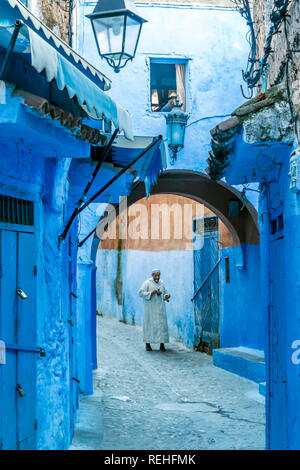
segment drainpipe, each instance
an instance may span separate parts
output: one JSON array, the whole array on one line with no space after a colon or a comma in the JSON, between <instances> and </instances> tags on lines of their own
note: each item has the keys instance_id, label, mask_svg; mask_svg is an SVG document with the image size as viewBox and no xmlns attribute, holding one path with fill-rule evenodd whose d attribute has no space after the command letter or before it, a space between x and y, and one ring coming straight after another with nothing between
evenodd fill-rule
<instances>
[{"instance_id":1,"label":"drainpipe","mask_svg":"<svg viewBox=\"0 0 300 470\"><path fill-rule=\"evenodd\" d=\"M73 47L73 11L75 7L74 2L74 0L69 0L69 22L68 39L68 43L70 47Z\"/></svg>"},{"instance_id":2,"label":"drainpipe","mask_svg":"<svg viewBox=\"0 0 300 470\"><path fill-rule=\"evenodd\" d=\"M14 50L15 45L21 28L25 24L20 20L16 20L13 33L3 61L0 71L0 80L2 81L4 78L7 71L7 70L11 56Z\"/></svg>"}]
</instances>

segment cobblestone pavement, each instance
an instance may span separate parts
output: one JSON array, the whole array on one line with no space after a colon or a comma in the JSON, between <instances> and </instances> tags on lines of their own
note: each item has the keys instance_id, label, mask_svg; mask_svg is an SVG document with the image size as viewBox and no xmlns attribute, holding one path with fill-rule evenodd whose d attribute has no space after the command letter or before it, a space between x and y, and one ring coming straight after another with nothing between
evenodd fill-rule
<instances>
[{"instance_id":1,"label":"cobblestone pavement","mask_svg":"<svg viewBox=\"0 0 300 470\"><path fill-rule=\"evenodd\" d=\"M258 393L257 384L215 367L210 356L186 348L182 343L174 341L167 345L167 353L159 352L158 347L152 352L146 352L142 340L142 333L139 327L129 326L110 318L98 318L98 369L94 375L95 395L81 398L76 429L71 449L103 449L107 450L128 449L158 450L229 449L265 449L265 418L264 399Z\"/></svg>"}]
</instances>

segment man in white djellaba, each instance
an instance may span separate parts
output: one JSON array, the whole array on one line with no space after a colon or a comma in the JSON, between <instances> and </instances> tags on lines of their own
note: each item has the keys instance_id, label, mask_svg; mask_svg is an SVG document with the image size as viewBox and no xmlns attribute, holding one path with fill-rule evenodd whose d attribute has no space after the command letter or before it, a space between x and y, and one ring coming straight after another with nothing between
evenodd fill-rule
<instances>
[{"instance_id":1,"label":"man in white djellaba","mask_svg":"<svg viewBox=\"0 0 300 470\"><path fill-rule=\"evenodd\" d=\"M160 343L160 350L165 352L166 350L164 344L169 342L168 326L167 321L165 302L169 302L170 296L165 287L164 283L160 278L160 269L152 269L152 277L146 280L141 287L138 294L143 298L144 302L143 331L143 339L146 344L146 351L152 351L151 344L149 343Z\"/></svg>"}]
</instances>

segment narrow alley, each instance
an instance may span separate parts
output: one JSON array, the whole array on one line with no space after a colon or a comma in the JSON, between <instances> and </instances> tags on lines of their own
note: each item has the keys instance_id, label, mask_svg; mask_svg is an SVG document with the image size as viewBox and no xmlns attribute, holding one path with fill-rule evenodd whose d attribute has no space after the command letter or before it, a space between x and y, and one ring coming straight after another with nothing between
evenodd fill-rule
<instances>
[{"instance_id":1,"label":"narrow alley","mask_svg":"<svg viewBox=\"0 0 300 470\"><path fill-rule=\"evenodd\" d=\"M139 449L163 456L163 450L197 454L196 450L300 450L300 0L0 0L0 451L31 451L100 450L99 455L130 454Z\"/></svg>"},{"instance_id":2,"label":"narrow alley","mask_svg":"<svg viewBox=\"0 0 300 470\"><path fill-rule=\"evenodd\" d=\"M167 344L167 352L163 353L156 349L151 352L145 351L140 327L128 325L113 319L98 316L97 334L98 338L98 368L94 373L94 396L81 396L74 436L70 449L75 450L87 449L124 450L133 449L178 450L205 449L209 450L224 449L265 449L265 414L264 399L258 393L257 384L215 367L210 356L191 350L178 341Z\"/></svg>"}]
</instances>

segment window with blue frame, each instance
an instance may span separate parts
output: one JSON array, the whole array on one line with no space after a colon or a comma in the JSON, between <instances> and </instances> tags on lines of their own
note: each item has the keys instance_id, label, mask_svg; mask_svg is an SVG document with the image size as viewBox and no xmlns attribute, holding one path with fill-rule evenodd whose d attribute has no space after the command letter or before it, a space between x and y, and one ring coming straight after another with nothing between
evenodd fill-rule
<instances>
[{"instance_id":1,"label":"window with blue frame","mask_svg":"<svg viewBox=\"0 0 300 470\"><path fill-rule=\"evenodd\" d=\"M186 67L185 63L168 63L156 62L151 60L150 65L150 78L151 94L150 98L151 102L151 112L170 112L177 99L182 103L182 109L185 110L186 106L186 85L185 83Z\"/></svg>"}]
</instances>

